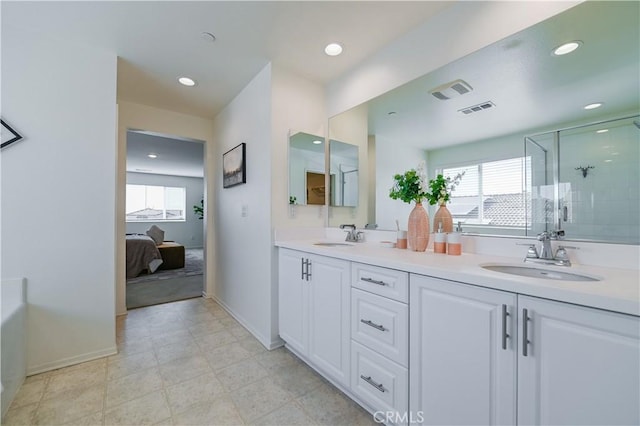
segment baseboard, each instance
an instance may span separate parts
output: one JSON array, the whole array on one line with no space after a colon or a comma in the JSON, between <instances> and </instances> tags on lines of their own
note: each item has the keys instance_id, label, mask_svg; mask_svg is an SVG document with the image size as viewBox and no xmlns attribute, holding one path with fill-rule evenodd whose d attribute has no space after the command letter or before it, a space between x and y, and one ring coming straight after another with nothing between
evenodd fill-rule
<instances>
[{"instance_id":1,"label":"baseboard","mask_svg":"<svg viewBox=\"0 0 640 426\"><path fill-rule=\"evenodd\" d=\"M279 343L278 342L279 339L275 341L265 338L262 334L258 332L252 327L251 327L243 317L235 312L225 303L218 298L212 295L211 299L215 301L237 321L253 335L263 346L269 350L271 350L283 345L285 342Z\"/></svg>"},{"instance_id":2,"label":"baseboard","mask_svg":"<svg viewBox=\"0 0 640 426\"><path fill-rule=\"evenodd\" d=\"M41 373L90 361L108 356L118 354L117 347L116 345L97 351L88 353L55 361L33 366L27 366L27 376L29 376Z\"/></svg>"}]
</instances>

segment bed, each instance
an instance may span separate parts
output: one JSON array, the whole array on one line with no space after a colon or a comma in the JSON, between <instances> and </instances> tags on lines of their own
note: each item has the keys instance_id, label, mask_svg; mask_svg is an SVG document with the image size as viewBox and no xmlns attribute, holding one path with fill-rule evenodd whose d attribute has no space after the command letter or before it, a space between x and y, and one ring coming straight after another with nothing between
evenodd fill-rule
<instances>
[{"instance_id":1,"label":"bed","mask_svg":"<svg viewBox=\"0 0 640 426\"><path fill-rule=\"evenodd\" d=\"M163 262L161 254L154 240L150 236L139 234L126 234L126 278L132 278L138 276L141 272L146 271L153 274Z\"/></svg>"}]
</instances>

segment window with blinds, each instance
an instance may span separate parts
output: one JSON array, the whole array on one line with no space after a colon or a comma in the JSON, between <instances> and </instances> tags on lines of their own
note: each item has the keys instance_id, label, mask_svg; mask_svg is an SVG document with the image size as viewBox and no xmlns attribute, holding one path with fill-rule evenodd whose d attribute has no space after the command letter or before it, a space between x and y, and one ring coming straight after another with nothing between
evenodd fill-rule
<instances>
[{"instance_id":1,"label":"window with blinds","mask_svg":"<svg viewBox=\"0 0 640 426\"><path fill-rule=\"evenodd\" d=\"M183 187L173 187L126 184L126 222L147 222L186 221L185 213L186 207L186 189Z\"/></svg>"},{"instance_id":2,"label":"window with blinds","mask_svg":"<svg viewBox=\"0 0 640 426\"><path fill-rule=\"evenodd\" d=\"M445 168L441 170L442 176L452 178L458 174L465 172L459 184L452 193L449 207L455 222L461 222L469 225L524 228L526 224L525 181L525 170L530 170L530 167L524 167L531 158L527 157L520 157L510 159L487 162L459 167Z\"/></svg>"}]
</instances>

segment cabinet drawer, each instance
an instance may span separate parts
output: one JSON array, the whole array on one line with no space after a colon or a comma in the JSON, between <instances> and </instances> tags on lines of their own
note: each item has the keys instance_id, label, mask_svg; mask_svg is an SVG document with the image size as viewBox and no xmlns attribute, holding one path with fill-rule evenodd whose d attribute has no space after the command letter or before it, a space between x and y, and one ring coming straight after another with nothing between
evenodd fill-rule
<instances>
[{"instance_id":1,"label":"cabinet drawer","mask_svg":"<svg viewBox=\"0 0 640 426\"><path fill-rule=\"evenodd\" d=\"M353 392L376 411L395 412L403 414L408 412L408 370L352 340L352 374L351 387Z\"/></svg>"},{"instance_id":2,"label":"cabinet drawer","mask_svg":"<svg viewBox=\"0 0 640 426\"><path fill-rule=\"evenodd\" d=\"M352 288L351 293L351 338L405 367L408 367L408 309L407 305L393 300Z\"/></svg>"},{"instance_id":3,"label":"cabinet drawer","mask_svg":"<svg viewBox=\"0 0 640 426\"><path fill-rule=\"evenodd\" d=\"M399 302L408 303L408 273L401 271L364 264L352 263L352 286L373 293L399 301Z\"/></svg>"}]
</instances>

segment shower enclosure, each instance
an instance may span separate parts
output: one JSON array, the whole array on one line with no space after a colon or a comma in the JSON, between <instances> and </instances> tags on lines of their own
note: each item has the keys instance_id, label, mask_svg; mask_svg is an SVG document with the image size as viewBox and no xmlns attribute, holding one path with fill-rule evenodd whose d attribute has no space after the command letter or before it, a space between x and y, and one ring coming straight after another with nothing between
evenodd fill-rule
<instances>
[{"instance_id":1,"label":"shower enclosure","mask_svg":"<svg viewBox=\"0 0 640 426\"><path fill-rule=\"evenodd\" d=\"M525 174L527 235L533 236L545 231L564 230L566 239L638 244L640 240L640 120L638 115L607 121L525 137L526 170Z\"/></svg>"}]
</instances>

